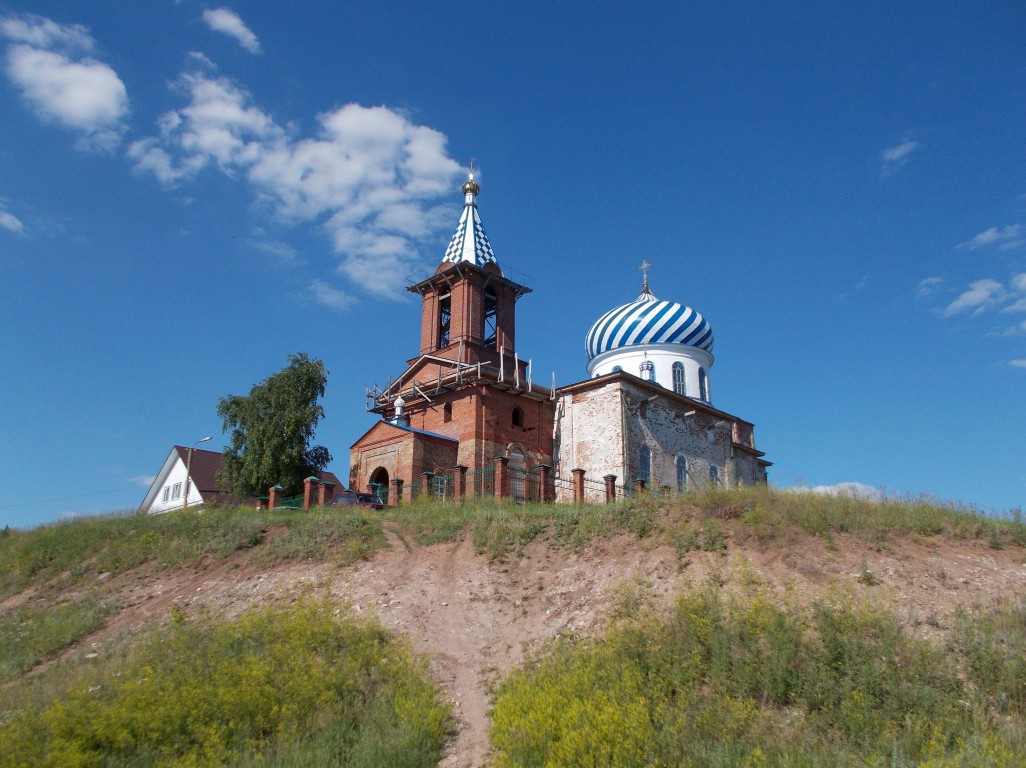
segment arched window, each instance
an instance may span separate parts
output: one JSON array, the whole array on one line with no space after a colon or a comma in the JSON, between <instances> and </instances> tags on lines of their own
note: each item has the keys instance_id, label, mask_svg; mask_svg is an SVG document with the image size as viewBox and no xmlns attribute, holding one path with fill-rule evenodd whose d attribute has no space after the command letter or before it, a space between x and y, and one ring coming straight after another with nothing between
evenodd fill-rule
<instances>
[{"instance_id":1,"label":"arched window","mask_svg":"<svg viewBox=\"0 0 1026 768\"><path fill-rule=\"evenodd\" d=\"M512 426L517 427L523 427L524 423L524 414L523 410L519 407L514 407L512 413Z\"/></svg>"},{"instance_id":2,"label":"arched window","mask_svg":"<svg viewBox=\"0 0 1026 768\"><path fill-rule=\"evenodd\" d=\"M450 341L451 317L451 295L448 294L439 298L439 318L438 341L438 347L441 348L448 346Z\"/></svg>"},{"instance_id":3,"label":"arched window","mask_svg":"<svg viewBox=\"0 0 1026 768\"><path fill-rule=\"evenodd\" d=\"M676 456L676 468L677 492L682 493L687 490L688 478L688 474L687 457L681 453Z\"/></svg>"},{"instance_id":4,"label":"arched window","mask_svg":"<svg viewBox=\"0 0 1026 768\"><path fill-rule=\"evenodd\" d=\"M647 381L655 381L654 364L648 360L644 360L640 366L640 370L641 378Z\"/></svg>"},{"instance_id":5,"label":"arched window","mask_svg":"<svg viewBox=\"0 0 1026 768\"><path fill-rule=\"evenodd\" d=\"M647 410L648 404L647 400L639 402L639 408L638 413L640 419L647 419Z\"/></svg>"},{"instance_id":6,"label":"arched window","mask_svg":"<svg viewBox=\"0 0 1026 768\"><path fill-rule=\"evenodd\" d=\"M486 348L497 349L497 296L493 287L487 287L484 293L483 318L483 344Z\"/></svg>"},{"instance_id":7,"label":"arched window","mask_svg":"<svg viewBox=\"0 0 1026 768\"><path fill-rule=\"evenodd\" d=\"M451 422L452 418L452 403L446 403L443 408L443 422L447 423Z\"/></svg>"},{"instance_id":8,"label":"arched window","mask_svg":"<svg viewBox=\"0 0 1026 768\"><path fill-rule=\"evenodd\" d=\"M684 363L678 361L674 363L672 367L673 385L674 392L681 395L686 395L686 384Z\"/></svg>"},{"instance_id":9,"label":"arched window","mask_svg":"<svg viewBox=\"0 0 1026 768\"><path fill-rule=\"evenodd\" d=\"M709 479L710 485L715 486L719 486L719 470L717 466L713 464L710 464L709 469Z\"/></svg>"},{"instance_id":10,"label":"arched window","mask_svg":"<svg viewBox=\"0 0 1026 768\"><path fill-rule=\"evenodd\" d=\"M700 398L704 401L709 402L708 387L708 381L706 372L704 368L700 367L699 370L699 380Z\"/></svg>"},{"instance_id":11,"label":"arched window","mask_svg":"<svg viewBox=\"0 0 1026 768\"><path fill-rule=\"evenodd\" d=\"M638 450L638 463L639 465L638 478L643 479L648 485L651 480L651 452L648 446L643 445Z\"/></svg>"}]
</instances>

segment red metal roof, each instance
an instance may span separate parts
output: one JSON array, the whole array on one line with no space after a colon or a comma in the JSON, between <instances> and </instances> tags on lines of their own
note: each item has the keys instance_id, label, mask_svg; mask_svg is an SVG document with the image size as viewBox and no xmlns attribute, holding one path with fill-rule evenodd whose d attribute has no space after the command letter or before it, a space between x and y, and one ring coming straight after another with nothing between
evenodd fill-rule
<instances>
[{"instance_id":1,"label":"red metal roof","mask_svg":"<svg viewBox=\"0 0 1026 768\"><path fill-rule=\"evenodd\" d=\"M200 493L205 502L215 502L228 500L226 496L220 492L216 476L222 465L222 453L218 452L195 448L193 449L190 470L191 482ZM329 471L322 471L317 473L317 477L323 482L329 482L334 484L333 494L345 489L345 485L341 483L336 475ZM174 449L178 454L184 465L188 463L189 448L185 446L174 445Z\"/></svg>"}]
</instances>

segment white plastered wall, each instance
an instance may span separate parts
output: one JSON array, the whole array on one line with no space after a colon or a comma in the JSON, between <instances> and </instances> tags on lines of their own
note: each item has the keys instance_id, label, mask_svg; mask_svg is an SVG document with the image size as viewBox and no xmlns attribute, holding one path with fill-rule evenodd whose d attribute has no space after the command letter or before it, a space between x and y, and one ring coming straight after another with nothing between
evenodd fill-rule
<instances>
[{"instance_id":1,"label":"white plastered wall","mask_svg":"<svg viewBox=\"0 0 1026 768\"><path fill-rule=\"evenodd\" d=\"M711 354L702 349L674 344L649 344L610 350L595 357L588 363L588 370L593 378L612 372L617 365L624 371L643 378L641 367L646 360L653 363L656 383L673 392L673 364L680 361L685 367L685 395L701 400L699 368L705 370L709 400L711 403L711 388L709 384L709 372L714 360Z\"/></svg>"}]
</instances>

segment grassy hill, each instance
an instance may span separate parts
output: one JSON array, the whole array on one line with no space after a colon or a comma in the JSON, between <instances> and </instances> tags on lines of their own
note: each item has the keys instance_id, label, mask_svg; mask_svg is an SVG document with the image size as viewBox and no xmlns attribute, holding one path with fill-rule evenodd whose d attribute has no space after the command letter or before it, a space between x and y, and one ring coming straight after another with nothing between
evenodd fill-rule
<instances>
[{"instance_id":1,"label":"grassy hill","mask_svg":"<svg viewBox=\"0 0 1026 768\"><path fill-rule=\"evenodd\" d=\"M928 501L869 501L758 489L646 497L610 506L421 503L378 514L349 510L300 512L235 509L79 520L0 535L0 765L436 765L766 765L1023 765L1026 758L1026 525Z\"/></svg>"}]
</instances>

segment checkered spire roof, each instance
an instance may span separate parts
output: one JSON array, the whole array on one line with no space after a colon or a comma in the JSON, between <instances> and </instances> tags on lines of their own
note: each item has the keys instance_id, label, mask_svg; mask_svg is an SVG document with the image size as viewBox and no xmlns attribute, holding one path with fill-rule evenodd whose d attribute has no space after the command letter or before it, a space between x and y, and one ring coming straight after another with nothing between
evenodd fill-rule
<instances>
[{"instance_id":1,"label":"checkered spire roof","mask_svg":"<svg viewBox=\"0 0 1026 768\"><path fill-rule=\"evenodd\" d=\"M476 197L479 192L479 186L474 179L474 175L471 171L467 182L461 187L465 195L465 204L459 223L446 251L443 262L455 263L460 262L469 262L478 266L496 262L495 254L483 228L476 204Z\"/></svg>"}]
</instances>

